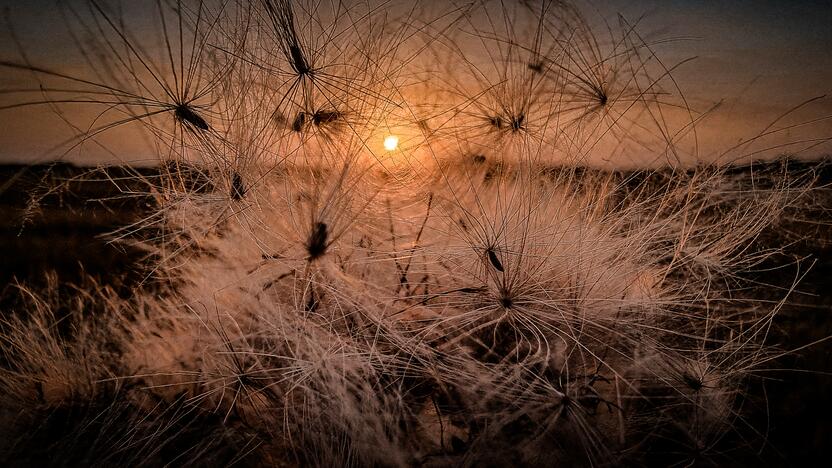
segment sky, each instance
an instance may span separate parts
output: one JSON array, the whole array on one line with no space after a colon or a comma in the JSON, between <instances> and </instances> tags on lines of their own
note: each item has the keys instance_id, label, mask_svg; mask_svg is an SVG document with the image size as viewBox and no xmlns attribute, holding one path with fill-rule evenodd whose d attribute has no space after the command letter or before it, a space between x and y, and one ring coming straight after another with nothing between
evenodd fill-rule
<instances>
[{"instance_id":1,"label":"sky","mask_svg":"<svg viewBox=\"0 0 832 468\"><path fill-rule=\"evenodd\" d=\"M773 121L781 126L796 125L790 132L780 132L759 142L759 148L784 145L803 139L832 137L832 122L824 117L832 115L832 99L818 99L789 113L791 109L810 99L832 94L832 30L832 2L793 0L684 1L680 0L596 0L579 3L593 20L615 23L619 14L632 23L638 21L638 31L647 37L665 39L655 46L658 54L669 65L695 56L673 73L692 108L702 111L718 106L696 125L702 144L699 158L716 159L724 150L765 131ZM66 22L54 0L0 0L5 18L25 47L30 62L64 70L83 66L83 62L75 51L67 33ZM47 108L0 110L0 162L37 162L54 157L52 150L66 135L65 124ZM117 156L92 145L65 157L84 163L108 162L115 158L128 161L149 160L146 146L133 141L133 145L120 144ZM150 27L148 1L124 2L136 32ZM0 29L0 59L19 60L18 49L5 27ZM26 79L2 69L0 73L0 88L7 89L25 84ZM832 153L832 145L822 144L802 154L807 157ZM786 150L799 150L809 145L781 146ZM70 4L83 5L83 0L71 0ZM775 151L758 154L762 156L776 155Z\"/></svg>"}]
</instances>

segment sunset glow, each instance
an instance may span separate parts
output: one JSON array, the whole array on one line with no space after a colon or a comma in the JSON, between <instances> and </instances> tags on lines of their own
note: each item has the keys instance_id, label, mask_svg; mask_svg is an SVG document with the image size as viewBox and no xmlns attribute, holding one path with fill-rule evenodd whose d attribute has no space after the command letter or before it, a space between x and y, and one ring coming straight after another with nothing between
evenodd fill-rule
<instances>
[{"instance_id":1,"label":"sunset glow","mask_svg":"<svg viewBox=\"0 0 832 468\"><path fill-rule=\"evenodd\" d=\"M399 140L397 136L392 135L388 135L384 140L384 148L388 151L393 151L397 149Z\"/></svg>"},{"instance_id":2,"label":"sunset glow","mask_svg":"<svg viewBox=\"0 0 832 468\"><path fill-rule=\"evenodd\" d=\"M832 172L832 2L765 0L730 2L590 0L456 1L353 0L0 0L5 27L0 36L0 318L0 458L13 466L231 465L303 467L426 466L813 466L832 456L832 314Z\"/></svg>"}]
</instances>

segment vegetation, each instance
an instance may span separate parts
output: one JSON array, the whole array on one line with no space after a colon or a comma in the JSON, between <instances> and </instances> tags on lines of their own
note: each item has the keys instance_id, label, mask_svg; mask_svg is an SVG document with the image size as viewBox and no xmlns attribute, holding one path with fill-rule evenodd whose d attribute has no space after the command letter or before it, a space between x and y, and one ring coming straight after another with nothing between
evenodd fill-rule
<instances>
[{"instance_id":1,"label":"vegetation","mask_svg":"<svg viewBox=\"0 0 832 468\"><path fill-rule=\"evenodd\" d=\"M767 228L818 204L819 183L811 170L739 174L721 166L681 167L697 156L695 126L703 113L691 108L672 77L680 64L665 64L633 22L605 23L577 5L549 1L453 3L445 6L267 0L256 2L162 0L152 1L156 37L108 3L90 0L87 8L64 7L87 68L69 73L23 59L0 61L4 70L37 78L38 86L5 92L17 100L3 110L50 105L77 133L55 151L60 155L83 150L107 133L129 128L145 136L160 159L160 177L141 170L111 182L126 197L146 197L154 207L148 215L111 233L111 240L146 252L144 286L129 297L92 283L58 299L27 292L26 304L4 313L0 331L0 413L3 419L0 453L12 463L69 465L247 464L258 465L689 465L729 462L761 448L767 430L748 417L749 408L761 404L750 391L773 361L793 351L769 340L774 319L792 288L764 297L749 277L779 250L761 248L756 241ZM600 153L610 158L635 148L666 167L627 175L586 169L587 161ZM77 108L96 110L92 123L72 120ZM745 157L737 146L725 158ZM382 143L392 134L399 144Z\"/></svg>"}]
</instances>

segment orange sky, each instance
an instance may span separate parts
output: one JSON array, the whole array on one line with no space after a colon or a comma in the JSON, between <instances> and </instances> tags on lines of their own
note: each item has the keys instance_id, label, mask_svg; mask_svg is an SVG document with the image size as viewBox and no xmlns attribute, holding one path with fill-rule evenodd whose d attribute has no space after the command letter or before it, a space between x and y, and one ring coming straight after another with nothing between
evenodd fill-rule
<instances>
[{"instance_id":1,"label":"orange sky","mask_svg":"<svg viewBox=\"0 0 832 468\"><path fill-rule=\"evenodd\" d=\"M812 98L832 93L832 27L832 7L822 2L784 2L749 0L726 2L640 1L606 0L585 4L585 11L599 11L612 22L618 12L632 22L643 16L637 29L647 37L672 40L654 46L658 54L669 65L694 56L698 58L674 71L674 76L692 108L699 113L720 105L697 123L698 158L703 160L728 159L744 156L771 157L783 152L796 152L808 157L832 154L832 145L822 140L832 135L832 99L818 99L777 120L791 109ZM83 61L75 54L66 31L65 20L51 1L20 2L1 0L0 7L10 6L11 21L32 62L65 71L83 68ZM55 158L55 149L73 133L56 113L47 106L0 111L0 162L34 162ZM103 135L98 143L90 142L62 157L82 163L154 161L153 149L131 129L123 129ZM611 159L600 146L591 161L624 166L655 163L654 158L634 148ZM0 88L31 87L34 83L27 74L2 70ZM20 56L8 33L1 35L0 59L19 60ZM150 27L137 1L127 8L137 31ZM95 114L91 109L73 109L72 121L91 122ZM753 143L739 144L768 130L771 134ZM693 147L688 143L689 162L694 162ZM0 102L9 102L10 95L0 95ZM601 25L599 13L594 19Z\"/></svg>"}]
</instances>

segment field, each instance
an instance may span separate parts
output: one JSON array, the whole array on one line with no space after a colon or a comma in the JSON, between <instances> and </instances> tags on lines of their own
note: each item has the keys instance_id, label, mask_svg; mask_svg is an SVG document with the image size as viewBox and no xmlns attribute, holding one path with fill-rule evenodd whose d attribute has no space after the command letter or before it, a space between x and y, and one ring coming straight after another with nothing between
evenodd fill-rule
<instances>
[{"instance_id":1,"label":"field","mask_svg":"<svg viewBox=\"0 0 832 468\"><path fill-rule=\"evenodd\" d=\"M635 22L599 23L582 7L559 2L478 2L393 9L386 5L294 2L155 2L149 17L94 0L64 10L84 66L64 70L32 60L23 43L19 60L0 60L11 78L0 113L46 108L69 135L49 151L59 159L98 151L115 156L145 144L153 162L83 167L65 163L0 167L0 282L0 459L13 466L457 466L602 466L809 465L829 456L832 295L827 285L832 269L832 162L798 157L829 139L801 132L828 117L785 123L809 100L707 161L696 130L711 110L695 109L673 77L681 63L665 63L655 49L661 40L641 35Z\"/></svg>"}]
</instances>

